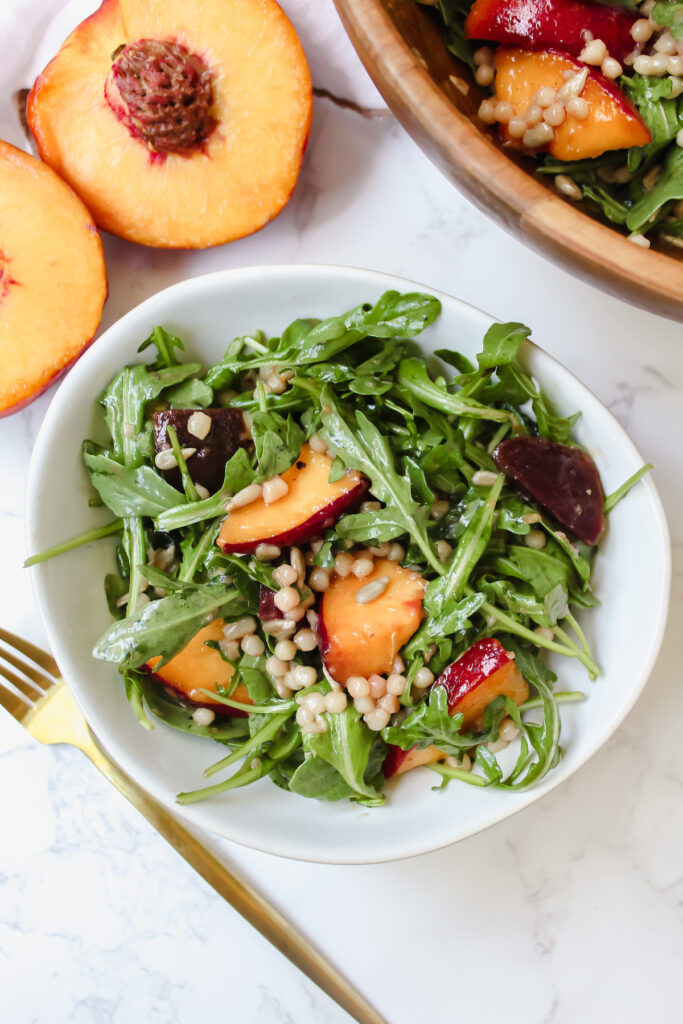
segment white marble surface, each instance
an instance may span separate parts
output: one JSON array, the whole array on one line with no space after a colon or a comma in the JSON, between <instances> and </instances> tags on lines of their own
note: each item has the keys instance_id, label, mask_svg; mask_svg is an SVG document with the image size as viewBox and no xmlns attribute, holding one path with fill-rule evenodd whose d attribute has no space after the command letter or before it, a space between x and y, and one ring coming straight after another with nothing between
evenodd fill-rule
<instances>
[{"instance_id":1,"label":"white marble surface","mask_svg":"<svg viewBox=\"0 0 683 1024\"><path fill-rule=\"evenodd\" d=\"M683 890L682 610L683 514L683 328L610 298L552 266L490 223L447 184L391 119L368 119L322 100L317 103L311 143L296 196L276 222L252 238L206 254L153 253L106 238L111 289L103 326L158 288L205 270L262 263L321 262L356 264L402 274L447 290L504 318L532 324L535 339L576 372L611 407L650 461L667 509L674 543L675 577L669 626L657 666L642 699L608 745L558 792L492 830L450 849L403 863L349 869L287 862L220 842L221 854L247 874L349 975L392 1024L455 1019L563 1024L679 1018ZM246 1024L340 1024L350 1019L241 921L72 749L38 748L14 721L0 714L0 1018L4 1024L127 1024L227 1019ZM39 643L43 638L23 560L24 483L32 444L51 394L0 425L0 622ZM43 4L32 3L30 47L18 16L0 39L0 53L22 53L29 68L44 29ZM1 90L5 121L10 114L8 91L26 83L12 78ZM325 87L324 61L318 60L317 85Z\"/></svg>"}]
</instances>

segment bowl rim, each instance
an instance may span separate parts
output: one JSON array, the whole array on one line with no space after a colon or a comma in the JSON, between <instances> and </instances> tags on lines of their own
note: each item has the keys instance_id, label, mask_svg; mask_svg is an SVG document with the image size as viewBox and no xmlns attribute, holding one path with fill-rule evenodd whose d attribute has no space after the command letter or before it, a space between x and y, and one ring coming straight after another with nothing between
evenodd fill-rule
<instances>
[{"instance_id":1,"label":"bowl rim","mask_svg":"<svg viewBox=\"0 0 683 1024\"><path fill-rule=\"evenodd\" d=\"M389 13L390 0L333 0L343 25L370 77L400 123L437 167L482 211L518 239L520 231L528 245L589 284L655 314L683 322L683 261L639 246L561 198L507 156L446 95L452 83L437 84L423 64L424 58L409 47Z\"/></svg>"},{"instance_id":2,"label":"bowl rim","mask_svg":"<svg viewBox=\"0 0 683 1024\"><path fill-rule=\"evenodd\" d=\"M399 851L391 841L367 850L361 836L354 847L336 854L309 854L303 840L274 843L253 838L248 829L220 831L206 821L202 803L182 806L174 803L162 786L153 767L144 765L131 770L130 763L135 759L115 737L107 734L107 717L100 714L86 687L82 687L70 656L68 639L54 622L51 605L41 588L41 580L49 563L40 563L30 569L33 592L51 649L78 704L104 749L138 783L170 810L194 826L205 829L248 848L301 861L336 864L369 864L404 859L441 849L490 828L538 800L567 780L605 744L635 704L650 677L666 629L671 583L671 544L664 508L650 474L641 482L648 490L654 514L652 524L656 531L664 571L655 628L650 634L643 655L641 676L625 700L621 700L568 774L550 773L539 786L515 795L515 803L495 814L482 826L476 824L444 842L407 836ZM117 336L125 334L128 324L143 316L146 309L172 294L176 297L202 291L218 282L273 278L296 280L299 275L316 277L321 281L347 276L355 281L360 273L372 287L427 290L441 301L475 315L487 325L497 321L493 317L469 303L427 285L376 270L328 264L260 265L223 270L177 282L147 298L114 322L84 354L61 383L49 407L38 434L31 457L26 494L26 537L29 551L39 535L39 513L43 468L52 457L51 440L59 434L55 429L64 408L72 401L72 392L78 393L79 383L108 344L121 344ZM620 446L633 459L644 462L634 443L608 408L566 367L534 342L526 341L531 351L540 352L559 376L565 375L609 416Z\"/></svg>"}]
</instances>

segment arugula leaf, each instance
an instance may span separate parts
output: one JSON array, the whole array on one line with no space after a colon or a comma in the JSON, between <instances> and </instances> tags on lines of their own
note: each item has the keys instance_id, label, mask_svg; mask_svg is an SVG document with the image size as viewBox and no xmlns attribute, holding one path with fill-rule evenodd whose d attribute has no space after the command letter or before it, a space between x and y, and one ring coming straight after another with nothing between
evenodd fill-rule
<instances>
[{"instance_id":1,"label":"arugula leaf","mask_svg":"<svg viewBox=\"0 0 683 1024\"><path fill-rule=\"evenodd\" d=\"M204 408L212 404L214 396L213 389L202 380L196 378L192 378L179 384L169 388L165 392L164 397L172 409Z\"/></svg>"},{"instance_id":2,"label":"arugula leaf","mask_svg":"<svg viewBox=\"0 0 683 1024\"><path fill-rule=\"evenodd\" d=\"M659 2L655 4L651 14L652 20L658 24L669 28L671 34L676 40L683 41L683 3L672 0L667 0L667 2Z\"/></svg>"},{"instance_id":3,"label":"arugula leaf","mask_svg":"<svg viewBox=\"0 0 683 1024\"><path fill-rule=\"evenodd\" d=\"M381 733L385 741L406 750L416 747L422 749L435 745L446 755L460 756L476 744L490 741L498 736L498 728L506 712L505 697L497 697L490 703L485 712L483 733L475 734L462 732L463 715L459 713L451 716L449 712L447 690L443 685L432 687L428 698L415 707L399 726L387 726Z\"/></svg>"},{"instance_id":4,"label":"arugula leaf","mask_svg":"<svg viewBox=\"0 0 683 1024\"><path fill-rule=\"evenodd\" d=\"M237 590L215 583L199 585L188 584L180 591L142 606L133 616L113 623L105 632L93 650L93 657L133 668L139 667L152 657L163 655L160 667L166 664L203 627L218 617L237 618L249 611L246 601Z\"/></svg>"},{"instance_id":5,"label":"arugula leaf","mask_svg":"<svg viewBox=\"0 0 683 1024\"><path fill-rule=\"evenodd\" d=\"M306 757L289 779L288 788L293 792L301 796L332 802L351 796L354 792L342 776L332 764L319 757Z\"/></svg>"},{"instance_id":6,"label":"arugula leaf","mask_svg":"<svg viewBox=\"0 0 683 1024\"><path fill-rule=\"evenodd\" d=\"M229 498L254 481L256 475L245 449L239 448L228 461L226 465L222 488L208 498L189 503L180 501L172 508L160 513L155 520L155 527L158 531L167 532L180 529L199 522L225 515L225 505Z\"/></svg>"},{"instance_id":7,"label":"arugula leaf","mask_svg":"<svg viewBox=\"0 0 683 1024\"><path fill-rule=\"evenodd\" d=\"M405 521L402 515L397 516L393 508L389 507L374 512L351 514L345 516L337 523L336 530L340 537L357 542L364 542L374 540L380 543L390 541L406 533Z\"/></svg>"},{"instance_id":8,"label":"arugula leaf","mask_svg":"<svg viewBox=\"0 0 683 1024\"><path fill-rule=\"evenodd\" d=\"M97 452L91 442L83 442L83 460L90 473L91 482L106 505L117 517L142 516L155 517L165 510L172 508L185 501L184 496L167 482L162 476L146 464L126 467L103 452Z\"/></svg>"},{"instance_id":9,"label":"arugula leaf","mask_svg":"<svg viewBox=\"0 0 683 1024\"><path fill-rule=\"evenodd\" d=\"M659 215L664 213L664 207L669 203L683 198L683 149L676 146L671 148L662 167L661 173L650 191L645 192L629 212L626 221L627 226L631 232L639 233L651 224Z\"/></svg>"},{"instance_id":10,"label":"arugula leaf","mask_svg":"<svg viewBox=\"0 0 683 1024\"><path fill-rule=\"evenodd\" d=\"M531 335L531 329L520 323L510 322L506 323L495 323L491 325L484 336L482 352L478 354L477 359L480 370L493 369L497 367L513 363L516 359L523 343Z\"/></svg>"},{"instance_id":11,"label":"arugula leaf","mask_svg":"<svg viewBox=\"0 0 683 1024\"><path fill-rule=\"evenodd\" d=\"M291 416L284 417L275 412L265 411L257 411L252 414L252 438L254 442L259 470L256 480L260 482L281 474L290 468L298 457L305 439L304 431Z\"/></svg>"},{"instance_id":12,"label":"arugula leaf","mask_svg":"<svg viewBox=\"0 0 683 1024\"><path fill-rule=\"evenodd\" d=\"M151 713L167 725L179 730L226 743L233 743L248 736L248 722L246 718L217 715L210 726L198 725L192 716L197 707L190 705L186 705L170 697L165 689L147 673L137 673L145 702Z\"/></svg>"},{"instance_id":13,"label":"arugula leaf","mask_svg":"<svg viewBox=\"0 0 683 1024\"><path fill-rule=\"evenodd\" d=\"M414 357L400 361L398 374L399 382L427 405L447 413L499 422L511 419L511 415L507 410L492 408L469 398L463 398L448 391L445 384L430 379L423 361Z\"/></svg>"},{"instance_id":14,"label":"arugula leaf","mask_svg":"<svg viewBox=\"0 0 683 1024\"><path fill-rule=\"evenodd\" d=\"M374 739L374 735L362 721L359 712L352 706L348 706L343 712L335 714L324 713L328 728L322 733L305 733L303 739L303 747L306 754L311 754L330 764L338 773L350 788L353 794L352 798L371 806L377 806L384 802L384 797L376 788L367 784L364 777Z\"/></svg>"},{"instance_id":15,"label":"arugula leaf","mask_svg":"<svg viewBox=\"0 0 683 1024\"><path fill-rule=\"evenodd\" d=\"M139 353L144 351L153 344L157 350L157 359L149 367L155 370L180 365L174 350L184 351L184 345L180 338L169 333L163 327L158 325L152 331L151 335L136 349Z\"/></svg>"}]
</instances>

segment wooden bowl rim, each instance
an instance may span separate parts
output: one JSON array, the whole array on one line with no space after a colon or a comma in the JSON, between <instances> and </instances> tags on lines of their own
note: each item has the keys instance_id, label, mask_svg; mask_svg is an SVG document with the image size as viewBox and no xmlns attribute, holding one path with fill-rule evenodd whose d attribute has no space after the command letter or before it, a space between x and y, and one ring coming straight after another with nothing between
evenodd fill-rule
<instances>
[{"instance_id":1,"label":"wooden bowl rim","mask_svg":"<svg viewBox=\"0 0 683 1024\"><path fill-rule=\"evenodd\" d=\"M439 168L458 185L471 201L515 236L521 231L531 246L591 284L656 314L683 321L683 263L665 254L640 247L551 192L495 146L491 139L450 101L401 34L382 0L334 0L344 27L372 79L397 118Z\"/></svg>"}]
</instances>

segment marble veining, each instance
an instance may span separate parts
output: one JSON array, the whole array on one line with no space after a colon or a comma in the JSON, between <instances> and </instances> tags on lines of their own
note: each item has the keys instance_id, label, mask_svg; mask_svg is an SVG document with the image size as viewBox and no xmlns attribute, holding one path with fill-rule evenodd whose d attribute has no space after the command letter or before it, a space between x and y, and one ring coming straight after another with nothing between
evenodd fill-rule
<instances>
[{"instance_id":1,"label":"marble veining","mask_svg":"<svg viewBox=\"0 0 683 1024\"><path fill-rule=\"evenodd\" d=\"M110 281L104 328L143 298L178 280L218 268L264 263L323 262L355 264L403 274L448 291L503 318L530 323L536 340L581 377L616 414L650 462L669 516L674 554L671 619L660 656L644 696L610 742L557 792L491 830L447 850L397 864L344 868L286 862L206 836L206 842L266 892L374 1002L392 1024L463 1019L569 1024L680 1018L679 974L683 947L683 746L680 741L683 585L683 332L680 326L628 306L553 266L489 222L441 177L390 116L365 117L383 104L345 42L329 0L312 15L309 4L285 2L311 55L313 71L318 96L311 142L299 186L289 206L275 222L254 237L202 254L146 252L109 237L105 241ZM38 748L14 721L0 714L0 1015L4 1024L188 1024L219 1017L247 1024L340 1024L350 1019L224 904L73 749ZM24 571L24 491L29 454L51 396L47 394L22 413L0 422L0 622L41 644L45 642ZM77 19L95 5L89 0L6 0L0 11L0 134L21 146L23 136L9 97L26 84Z\"/></svg>"}]
</instances>

